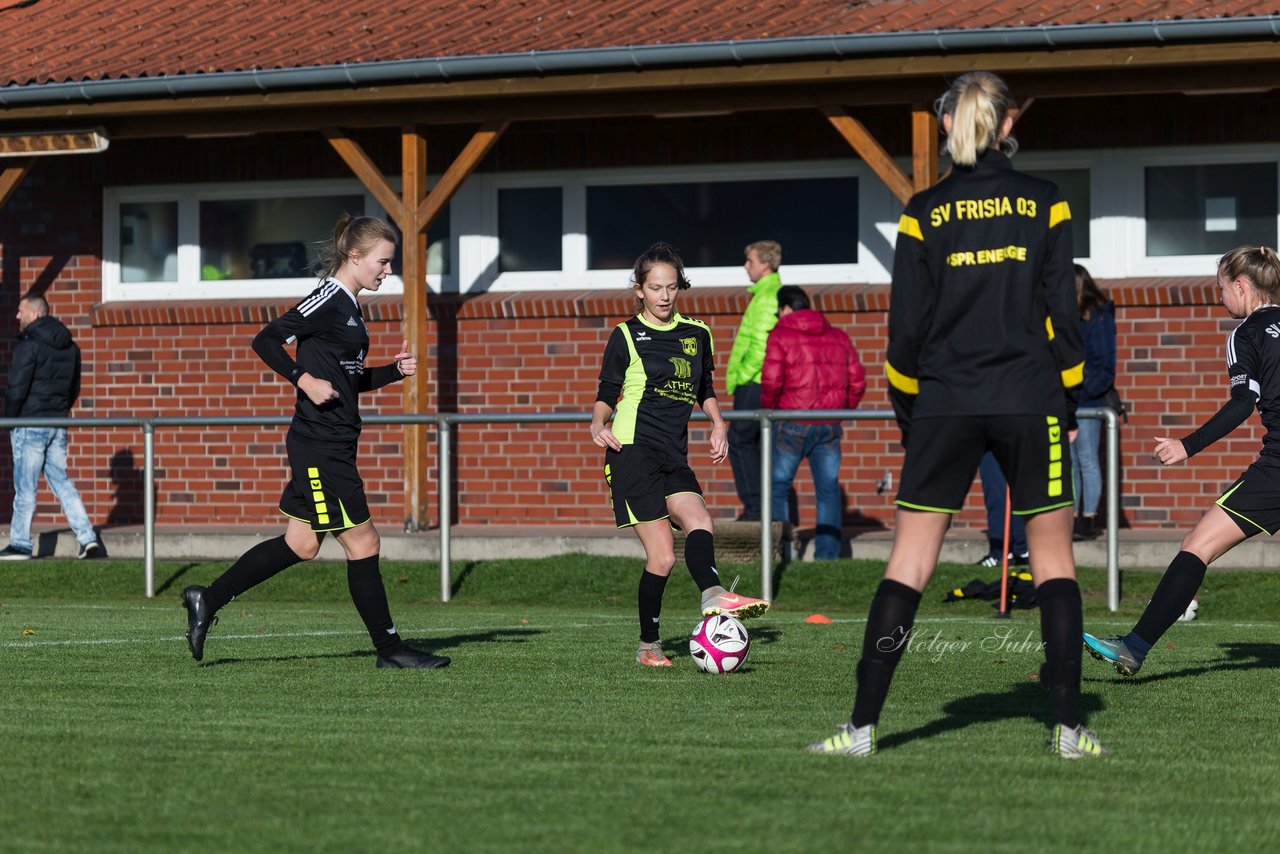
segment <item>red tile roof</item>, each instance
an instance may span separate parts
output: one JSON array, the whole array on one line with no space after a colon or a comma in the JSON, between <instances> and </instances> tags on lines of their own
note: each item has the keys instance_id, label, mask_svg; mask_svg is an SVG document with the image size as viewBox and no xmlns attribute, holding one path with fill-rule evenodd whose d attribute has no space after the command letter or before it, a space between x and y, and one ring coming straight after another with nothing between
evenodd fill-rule
<instances>
[{"instance_id":1,"label":"red tile roof","mask_svg":"<svg viewBox=\"0 0 1280 854\"><path fill-rule=\"evenodd\" d=\"M323 66L409 59L494 55L648 45L672 45L816 36L1100 24L1259 16L1280 12L1280 2L1266 6L1267 0L1075 0L1071 2L1018 2L1014 0L573 0L386 0L377 4L343 0L80 0L0 0L0 86Z\"/></svg>"}]
</instances>

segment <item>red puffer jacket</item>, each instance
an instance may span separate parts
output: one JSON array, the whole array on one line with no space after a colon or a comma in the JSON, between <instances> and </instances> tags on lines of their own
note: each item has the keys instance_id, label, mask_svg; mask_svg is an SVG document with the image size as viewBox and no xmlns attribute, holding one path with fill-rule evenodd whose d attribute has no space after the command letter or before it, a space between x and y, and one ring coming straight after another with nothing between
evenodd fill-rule
<instances>
[{"instance_id":1,"label":"red puffer jacket","mask_svg":"<svg viewBox=\"0 0 1280 854\"><path fill-rule=\"evenodd\" d=\"M865 392L865 372L849 336L833 327L821 313L811 308L791 312L781 318L769 335L762 375L761 408L792 410L815 409L849 409L857 406ZM813 424L836 423L823 421L807 421L802 423Z\"/></svg>"}]
</instances>

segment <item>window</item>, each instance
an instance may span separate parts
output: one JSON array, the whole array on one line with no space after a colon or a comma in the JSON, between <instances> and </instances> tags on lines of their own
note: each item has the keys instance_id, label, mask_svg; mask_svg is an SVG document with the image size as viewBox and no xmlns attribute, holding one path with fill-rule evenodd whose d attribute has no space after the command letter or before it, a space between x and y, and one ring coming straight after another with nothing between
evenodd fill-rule
<instances>
[{"instance_id":1,"label":"window","mask_svg":"<svg viewBox=\"0 0 1280 854\"><path fill-rule=\"evenodd\" d=\"M178 277L177 263L178 243L178 206L176 202L139 202L121 204L119 217L120 277L121 282L176 282Z\"/></svg>"},{"instance_id":2,"label":"window","mask_svg":"<svg viewBox=\"0 0 1280 854\"><path fill-rule=\"evenodd\" d=\"M259 297L294 297L305 295L315 284L318 256L341 214L386 216L358 182L330 181L108 188L104 201L103 299L107 300L204 299ZM432 224L428 236L428 276L439 288L441 278L450 274L450 226L448 206ZM397 276L384 283L382 292L399 293L403 285ZM400 272L399 247L392 270Z\"/></svg>"},{"instance_id":3,"label":"window","mask_svg":"<svg viewBox=\"0 0 1280 854\"><path fill-rule=\"evenodd\" d=\"M660 239L676 247L688 267L728 267L742 264L744 246L759 239L777 240L783 247L784 265L857 263L858 257L858 183L855 177L674 183L588 186L586 190L586 223L589 269L628 268L642 249Z\"/></svg>"},{"instance_id":4,"label":"window","mask_svg":"<svg viewBox=\"0 0 1280 854\"><path fill-rule=\"evenodd\" d=\"M1148 166L1145 171L1146 256L1163 256L1220 255L1239 245L1275 245L1277 241L1277 163L1273 162L1161 166Z\"/></svg>"},{"instance_id":5,"label":"window","mask_svg":"<svg viewBox=\"0 0 1280 854\"><path fill-rule=\"evenodd\" d=\"M562 269L562 188L556 187L504 188L498 191L499 272L556 271Z\"/></svg>"},{"instance_id":6,"label":"window","mask_svg":"<svg viewBox=\"0 0 1280 854\"><path fill-rule=\"evenodd\" d=\"M318 254L341 212L364 211L363 195L344 195L297 198L263 198L201 201L199 205L200 249L200 280L301 278L314 276L318 266Z\"/></svg>"}]
</instances>

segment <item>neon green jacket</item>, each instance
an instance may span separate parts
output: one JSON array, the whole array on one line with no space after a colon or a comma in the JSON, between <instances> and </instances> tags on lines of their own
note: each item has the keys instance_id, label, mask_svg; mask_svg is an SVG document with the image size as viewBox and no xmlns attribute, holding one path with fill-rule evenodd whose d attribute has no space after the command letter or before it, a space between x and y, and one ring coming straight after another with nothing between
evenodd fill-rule
<instances>
[{"instance_id":1,"label":"neon green jacket","mask_svg":"<svg viewBox=\"0 0 1280 854\"><path fill-rule=\"evenodd\" d=\"M726 370L726 392L731 395L737 386L753 382L760 383L768 336L777 321L777 294L783 283L776 271L763 277L748 288L752 298L744 314L733 343Z\"/></svg>"}]
</instances>

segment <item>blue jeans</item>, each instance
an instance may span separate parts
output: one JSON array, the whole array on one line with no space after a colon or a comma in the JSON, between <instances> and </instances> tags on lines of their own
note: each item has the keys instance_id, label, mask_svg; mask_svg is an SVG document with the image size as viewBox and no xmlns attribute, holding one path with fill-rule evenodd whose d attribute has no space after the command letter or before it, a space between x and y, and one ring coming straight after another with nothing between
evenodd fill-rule
<instances>
[{"instance_id":1,"label":"blue jeans","mask_svg":"<svg viewBox=\"0 0 1280 854\"><path fill-rule=\"evenodd\" d=\"M776 425L771 478L772 486L772 517L774 521L788 522L788 495L801 461L807 457L814 482L817 505L817 515L814 544L815 559L834 559L839 557L842 535L843 510L838 480L842 456L840 444L842 429L840 425L808 425L795 422L781 422Z\"/></svg>"},{"instance_id":2,"label":"blue jeans","mask_svg":"<svg viewBox=\"0 0 1280 854\"><path fill-rule=\"evenodd\" d=\"M1007 482L999 465L992 453L988 452L982 456L979 470L987 515L989 546L989 554L1000 559L1003 542ZM1024 522L1021 516L1011 514L1009 549L1015 555L1022 555L1028 552Z\"/></svg>"},{"instance_id":3,"label":"blue jeans","mask_svg":"<svg viewBox=\"0 0 1280 854\"><path fill-rule=\"evenodd\" d=\"M67 431L63 428L15 428L10 431L14 462L14 502L10 534L10 546L21 551L32 552L31 523L35 512L38 483L42 471L50 488L59 502L79 543L83 546L96 541L96 535L79 494L66 472L67 450Z\"/></svg>"},{"instance_id":4,"label":"blue jeans","mask_svg":"<svg viewBox=\"0 0 1280 854\"><path fill-rule=\"evenodd\" d=\"M1102 420L1081 418L1079 422L1076 440L1071 445L1071 452L1075 497L1075 508L1078 515L1096 515L1102 490L1102 478L1099 455L1102 426Z\"/></svg>"}]
</instances>

